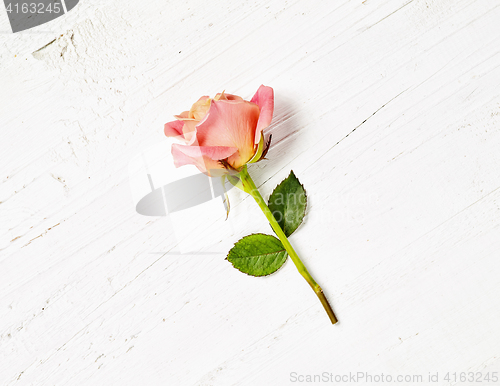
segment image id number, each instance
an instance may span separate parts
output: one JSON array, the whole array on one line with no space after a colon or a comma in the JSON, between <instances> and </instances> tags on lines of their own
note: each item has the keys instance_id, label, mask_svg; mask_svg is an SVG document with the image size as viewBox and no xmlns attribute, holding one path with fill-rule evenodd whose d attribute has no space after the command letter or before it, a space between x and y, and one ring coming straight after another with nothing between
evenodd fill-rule
<instances>
[{"instance_id":1,"label":"image id number","mask_svg":"<svg viewBox=\"0 0 500 386\"><path fill-rule=\"evenodd\" d=\"M447 372L444 378L445 381L456 383L459 382L482 382L486 383L491 382L498 382L498 373L496 372L489 373L471 372L462 372L458 373L456 372L451 373Z\"/></svg>"},{"instance_id":2,"label":"image id number","mask_svg":"<svg viewBox=\"0 0 500 386\"><path fill-rule=\"evenodd\" d=\"M58 3L51 4L51 3L46 4L42 3L27 3L15 4L9 3L6 8L8 14L13 12L17 14L22 13L26 14L27 13L36 14L51 13L55 13L57 14L61 12L60 4Z\"/></svg>"}]
</instances>

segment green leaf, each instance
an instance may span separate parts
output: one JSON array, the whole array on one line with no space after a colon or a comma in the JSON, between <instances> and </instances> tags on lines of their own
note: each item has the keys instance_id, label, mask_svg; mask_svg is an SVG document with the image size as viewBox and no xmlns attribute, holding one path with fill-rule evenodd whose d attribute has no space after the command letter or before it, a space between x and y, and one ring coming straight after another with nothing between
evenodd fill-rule
<instances>
[{"instance_id":1,"label":"green leaf","mask_svg":"<svg viewBox=\"0 0 500 386\"><path fill-rule=\"evenodd\" d=\"M229 252L226 259L231 262L233 266L242 272L252 276L265 276L275 272L283 265L287 257L287 253L280 241L274 236L263 234L252 234L239 240Z\"/></svg>"},{"instance_id":2,"label":"green leaf","mask_svg":"<svg viewBox=\"0 0 500 386\"><path fill-rule=\"evenodd\" d=\"M302 222L305 214L307 201L306 193L304 188L300 183L292 170L289 176L276 187L269 199L269 208L287 237L289 237L298 227Z\"/></svg>"}]
</instances>

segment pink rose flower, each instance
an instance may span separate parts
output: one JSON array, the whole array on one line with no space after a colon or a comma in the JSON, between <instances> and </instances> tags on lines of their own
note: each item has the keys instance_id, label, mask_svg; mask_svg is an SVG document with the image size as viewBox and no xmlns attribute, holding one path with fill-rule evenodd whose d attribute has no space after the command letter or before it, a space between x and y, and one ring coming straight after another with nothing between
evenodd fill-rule
<instances>
[{"instance_id":1,"label":"pink rose flower","mask_svg":"<svg viewBox=\"0 0 500 386\"><path fill-rule=\"evenodd\" d=\"M235 95L219 93L212 99L207 96L202 97L192 105L191 109L175 116L176 120L165 124L164 132L166 136L178 138L183 144L172 144L172 153L176 167L188 164L193 164L202 172L210 176L217 176L239 171L246 163L256 162L263 158L267 149L264 143L263 129L269 126L273 117L274 101L273 88L261 85L250 101L246 101Z\"/></svg>"}]
</instances>

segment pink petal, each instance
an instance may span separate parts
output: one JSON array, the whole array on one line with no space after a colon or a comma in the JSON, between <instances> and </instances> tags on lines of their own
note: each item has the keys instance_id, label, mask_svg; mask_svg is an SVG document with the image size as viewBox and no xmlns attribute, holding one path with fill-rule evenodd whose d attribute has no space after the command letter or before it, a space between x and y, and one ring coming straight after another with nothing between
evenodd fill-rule
<instances>
[{"instance_id":1,"label":"pink petal","mask_svg":"<svg viewBox=\"0 0 500 386\"><path fill-rule=\"evenodd\" d=\"M228 101L229 100L236 101L240 101L244 99L240 97L232 94L225 94L225 95Z\"/></svg>"},{"instance_id":2,"label":"pink petal","mask_svg":"<svg viewBox=\"0 0 500 386\"><path fill-rule=\"evenodd\" d=\"M177 144L173 144L177 149L186 155L190 157L199 157L204 156L208 157L213 160L221 160L227 158L233 154L239 149L235 148L220 146L190 146Z\"/></svg>"},{"instance_id":3,"label":"pink petal","mask_svg":"<svg viewBox=\"0 0 500 386\"><path fill-rule=\"evenodd\" d=\"M246 101L222 101L212 101L209 111L202 121L196 127L197 132L196 135L199 145L204 146L224 146L238 149L238 152L229 157L228 161L233 167L238 168L246 163L253 155L255 151L255 143L254 145L255 132L259 118L259 110L257 105Z\"/></svg>"},{"instance_id":4,"label":"pink petal","mask_svg":"<svg viewBox=\"0 0 500 386\"><path fill-rule=\"evenodd\" d=\"M214 98L215 101L224 100L240 101L244 99L240 97L232 94L227 94L223 91L222 93L218 93Z\"/></svg>"},{"instance_id":5,"label":"pink petal","mask_svg":"<svg viewBox=\"0 0 500 386\"><path fill-rule=\"evenodd\" d=\"M194 119L189 117L189 111L185 111L178 115L174 115L175 118L179 120L189 120Z\"/></svg>"},{"instance_id":6,"label":"pink petal","mask_svg":"<svg viewBox=\"0 0 500 386\"><path fill-rule=\"evenodd\" d=\"M186 140L188 145L193 145L196 140L196 126L199 122L200 121L190 120L186 120L185 119L184 124L182 131L184 135L185 140Z\"/></svg>"},{"instance_id":7,"label":"pink petal","mask_svg":"<svg viewBox=\"0 0 500 386\"><path fill-rule=\"evenodd\" d=\"M169 122L164 125L164 132L167 137L176 137L183 136L183 129L184 123L181 121L177 120L175 121Z\"/></svg>"},{"instance_id":8,"label":"pink petal","mask_svg":"<svg viewBox=\"0 0 500 386\"><path fill-rule=\"evenodd\" d=\"M274 107L274 93L272 88L267 86L261 85L253 97L252 96L251 102L257 104L260 109L260 115L255 134L254 143L258 144L260 140L262 130L269 126L272 120Z\"/></svg>"},{"instance_id":9,"label":"pink petal","mask_svg":"<svg viewBox=\"0 0 500 386\"><path fill-rule=\"evenodd\" d=\"M227 158L236 152L236 148L225 147L221 146L189 146L176 144L172 144L172 153L174 160L174 166L179 167L188 164L194 164L201 172L208 172L209 175L213 175L213 171L217 169L225 169L218 161Z\"/></svg>"}]
</instances>

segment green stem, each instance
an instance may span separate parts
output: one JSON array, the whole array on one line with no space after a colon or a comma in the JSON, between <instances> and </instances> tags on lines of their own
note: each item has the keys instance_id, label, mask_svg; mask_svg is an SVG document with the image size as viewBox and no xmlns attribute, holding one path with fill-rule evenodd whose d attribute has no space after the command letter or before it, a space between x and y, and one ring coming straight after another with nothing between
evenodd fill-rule
<instances>
[{"instance_id":1,"label":"green stem","mask_svg":"<svg viewBox=\"0 0 500 386\"><path fill-rule=\"evenodd\" d=\"M246 166L245 166L240 173L240 178L243 185L243 190L252 196L255 200L268 220L273 229L293 262L301 275L302 275L312 288L320 300L332 323L333 324L337 323L337 319L320 286L316 282L307 270L295 251L261 195L252 179L248 173Z\"/></svg>"}]
</instances>

